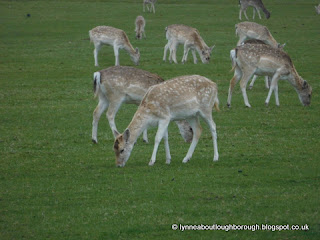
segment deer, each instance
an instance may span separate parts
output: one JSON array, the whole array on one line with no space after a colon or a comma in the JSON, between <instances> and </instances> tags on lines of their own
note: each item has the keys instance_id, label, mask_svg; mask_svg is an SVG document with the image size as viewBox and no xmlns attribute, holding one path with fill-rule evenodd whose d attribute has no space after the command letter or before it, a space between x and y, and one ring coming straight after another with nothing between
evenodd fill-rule
<instances>
[{"instance_id":1,"label":"deer","mask_svg":"<svg viewBox=\"0 0 320 240\"><path fill-rule=\"evenodd\" d=\"M115 117L122 104L132 104L139 105L148 89L152 86L163 82L164 80L156 74L151 73L147 71L132 67L126 66L113 66L94 73L94 78L93 82L94 90L94 96L99 98L98 104L93 113L92 132L92 139L93 143L98 143L97 134L99 120L103 112L107 111L106 115L113 134L118 131L115 122ZM192 129L186 121L176 121L180 132L186 142L191 142L193 133ZM148 143L147 130L143 131L143 141Z\"/></svg>"},{"instance_id":2,"label":"deer","mask_svg":"<svg viewBox=\"0 0 320 240\"><path fill-rule=\"evenodd\" d=\"M197 64L197 59L195 51L197 51L200 56L202 63L209 63L212 51L215 46L209 47L207 45L204 41L200 35L199 31L195 28L188 26L180 24L173 24L165 28L166 34L166 38L168 41L164 48L164 52L163 61L166 61L166 55L169 48L170 52L169 58L171 64L172 61L177 64L176 54L177 48L179 44L184 44L184 52L182 60L182 63L185 63L187 60L187 56L190 49L191 49L193 56L194 64Z\"/></svg>"},{"instance_id":3,"label":"deer","mask_svg":"<svg viewBox=\"0 0 320 240\"><path fill-rule=\"evenodd\" d=\"M219 112L219 105L217 85L206 77L195 75L181 76L150 87L140 104L130 123L126 129L122 134L116 132L116 137L113 148L116 156L116 165L120 167L124 167L130 156L133 148L137 139L142 132L150 126L159 126L156 134L154 147L149 166L153 166L156 160L157 151L161 140L164 139L166 158L166 164L171 164L171 159L168 138L168 126L170 121L186 119L192 127L193 133L192 143L182 163L187 163L191 158L200 137L202 130L200 123L200 117L204 120L209 127L213 140L214 156L213 160L218 161L219 156L218 151L216 125L213 120L212 115L213 107Z\"/></svg>"},{"instance_id":4,"label":"deer","mask_svg":"<svg viewBox=\"0 0 320 240\"><path fill-rule=\"evenodd\" d=\"M152 12L152 9L155 15L155 6L154 6L157 0L144 0L143 3L143 12L145 12L145 6L147 6L147 10L150 12ZM149 4L151 5L149 9L148 3Z\"/></svg>"},{"instance_id":5,"label":"deer","mask_svg":"<svg viewBox=\"0 0 320 240\"><path fill-rule=\"evenodd\" d=\"M135 21L135 25L136 39L141 40L144 35L144 38L146 38L145 29L144 30L146 23L146 22L143 16L137 16L136 20Z\"/></svg>"},{"instance_id":6,"label":"deer","mask_svg":"<svg viewBox=\"0 0 320 240\"><path fill-rule=\"evenodd\" d=\"M270 32L266 26L261 25L254 22L242 22L235 25L236 33L236 34L239 38L239 40L237 44L237 46L247 43L266 44L276 48L283 49L285 45L286 44L282 44L282 45L275 40ZM257 77L257 75L254 75L249 87L251 90ZM269 88L269 83L268 76L265 76L265 85L268 90Z\"/></svg>"},{"instance_id":7,"label":"deer","mask_svg":"<svg viewBox=\"0 0 320 240\"><path fill-rule=\"evenodd\" d=\"M237 46L239 46L245 42L246 41L251 39L255 40L259 40L266 44L271 46L275 48L283 48L285 44L283 45L282 45L276 41L272 35L267 27L256 23L255 22L251 22L245 21L246 22L241 22L235 25L235 32L239 39L237 43Z\"/></svg>"},{"instance_id":8,"label":"deer","mask_svg":"<svg viewBox=\"0 0 320 240\"><path fill-rule=\"evenodd\" d=\"M261 16L259 10L260 8L264 12L266 19L269 19L270 17L270 13L265 7L261 0L239 0L240 7L239 18L241 21L242 12L244 12L244 14L247 20L248 20L248 15L247 17L246 11L249 6L252 6L253 8L253 20L255 17L255 12L257 12L259 16L260 20L261 18Z\"/></svg>"},{"instance_id":9,"label":"deer","mask_svg":"<svg viewBox=\"0 0 320 240\"><path fill-rule=\"evenodd\" d=\"M271 83L267 97L265 101L266 106L268 106L272 93L274 92L276 104L279 107L278 88L278 80L287 80L294 88L298 94L300 102L305 106L310 105L311 101L312 89L310 85L299 75L289 55L280 49L263 44L244 44L230 51L230 55L232 62L234 72L234 76L230 81L227 104L229 108L231 105L232 92L235 85L240 79L240 86L246 107L252 107L250 106L246 92L246 86L249 80L254 74L262 76L268 76L272 77Z\"/></svg>"},{"instance_id":10,"label":"deer","mask_svg":"<svg viewBox=\"0 0 320 240\"><path fill-rule=\"evenodd\" d=\"M316 13L319 14L320 14L320 4L317 6L315 6Z\"/></svg>"},{"instance_id":11,"label":"deer","mask_svg":"<svg viewBox=\"0 0 320 240\"><path fill-rule=\"evenodd\" d=\"M95 48L94 51L95 66L99 66L98 61L98 53L102 45L109 45L113 46L115 58L115 65L118 66L120 65L119 58L119 49L125 49L130 56L132 61L137 65L139 65L140 53L138 48L134 49L129 40L129 39L124 31L110 26L98 26L89 31L90 41L93 42Z\"/></svg>"}]
</instances>

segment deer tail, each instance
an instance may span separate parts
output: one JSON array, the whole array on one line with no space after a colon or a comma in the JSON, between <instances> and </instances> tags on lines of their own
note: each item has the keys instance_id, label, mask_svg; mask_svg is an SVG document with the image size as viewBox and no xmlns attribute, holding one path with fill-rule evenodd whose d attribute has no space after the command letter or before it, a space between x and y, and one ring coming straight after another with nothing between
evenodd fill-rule
<instances>
[{"instance_id":1,"label":"deer tail","mask_svg":"<svg viewBox=\"0 0 320 240\"><path fill-rule=\"evenodd\" d=\"M100 72L96 72L94 73L93 82L93 87L94 97L96 98L99 92L100 86L101 74Z\"/></svg>"}]
</instances>

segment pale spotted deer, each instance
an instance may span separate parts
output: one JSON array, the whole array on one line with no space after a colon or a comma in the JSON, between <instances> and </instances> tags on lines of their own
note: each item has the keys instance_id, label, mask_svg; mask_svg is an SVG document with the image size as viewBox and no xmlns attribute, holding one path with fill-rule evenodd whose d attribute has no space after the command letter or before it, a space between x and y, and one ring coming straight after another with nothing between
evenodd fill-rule
<instances>
[{"instance_id":1,"label":"pale spotted deer","mask_svg":"<svg viewBox=\"0 0 320 240\"><path fill-rule=\"evenodd\" d=\"M311 100L312 88L297 72L289 55L280 49L271 47L271 46L263 44L244 44L230 51L230 56L232 60L234 72L234 76L230 82L227 104L230 108L231 105L232 91L237 82L240 80L240 86L244 100L244 102L247 107L252 107L250 106L246 92L246 86L248 81L254 74L264 76L268 76L272 77L270 88L265 104L268 105L273 91L274 93L277 107L279 106L278 89L278 80L282 79L288 81L295 89L298 94L300 100L303 105L306 106L310 105Z\"/></svg>"},{"instance_id":2,"label":"pale spotted deer","mask_svg":"<svg viewBox=\"0 0 320 240\"><path fill-rule=\"evenodd\" d=\"M123 30L108 26L98 26L89 31L90 41L93 42L95 47L94 52L95 66L99 66L98 61L98 53L102 45L109 45L113 46L115 58L115 64L116 66L120 65L119 58L119 49L123 49L128 52L133 62L137 65L139 64L140 53L138 48L134 49L129 40L126 34Z\"/></svg>"},{"instance_id":3,"label":"pale spotted deer","mask_svg":"<svg viewBox=\"0 0 320 240\"><path fill-rule=\"evenodd\" d=\"M147 10L151 12L153 11L154 14L155 12L155 4L157 0L143 0L143 12L145 12L145 7L147 7ZM150 4L150 9L149 7Z\"/></svg>"},{"instance_id":4,"label":"pale spotted deer","mask_svg":"<svg viewBox=\"0 0 320 240\"><path fill-rule=\"evenodd\" d=\"M259 16L260 20L261 18L261 16L259 10L260 8L264 12L266 19L269 19L270 17L270 13L265 7L261 0L239 0L240 7L239 18L241 21L242 12L244 12L244 14L247 20L248 20L248 15L247 17L246 11L249 6L252 6L253 8L253 20L255 17L255 12L257 12Z\"/></svg>"},{"instance_id":5,"label":"pale spotted deer","mask_svg":"<svg viewBox=\"0 0 320 240\"><path fill-rule=\"evenodd\" d=\"M166 38L168 41L164 48L164 52L163 61L166 61L166 55L168 50L170 50L169 60L177 64L176 54L177 48L179 44L184 44L184 52L182 60L182 63L185 63L187 60L187 56L190 49L191 49L193 55L194 63L195 64L197 63L196 50L200 56L202 63L209 63L211 56L212 51L215 46L208 47L200 35L198 30L189 26L184 25L180 24L174 24L169 26L165 28L166 34Z\"/></svg>"},{"instance_id":6,"label":"pale spotted deer","mask_svg":"<svg viewBox=\"0 0 320 240\"><path fill-rule=\"evenodd\" d=\"M236 33L236 34L239 38L239 40L237 44L237 46L247 43L266 44L276 48L284 48L285 44L282 45L275 40L270 32L267 27L253 22L242 22L235 25ZM257 75L254 75L252 80L249 86L250 90L252 88L257 77ZM265 76L265 84L266 88L269 88L269 83L268 76Z\"/></svg>"},{"instance_id":7,"label":"pale spotted deer","mask_svg":"<svg viewBox=\"0 0 320 240\"><path fill-rule=\"evenodd\" d=\"M214 106L217 111L219 108L217 86L214 82L204 77L196 75L190 76L183 76L172 79L151 87L146 94L143 99L131 122L123 134L119 134L115 140L114 145L114 149L116 157L116 165L123 167L129 158L132 150L137 139L142 132L150 126L159 126L156 134L154 147L151 159L149 163L150 166L154 165L158 148L160 141L164 138L166 154L166 163L170 165L171 159L168 138L168 126L171 121L185 119L189 122L193 130L193 137L192 142L186 156L183 160L184 163L188 162L191 158L200 137L202 131L199 118L201 117L209 126L213 141L214 153L213 161L217 161L219 157L217 143L216 125L212 118L212 110Z\"/></svg>"},{"instance_id":8,"label":"pale spotted deer","mask_svg":"<svg viewBox=\"0 0 320 240\"><path fill-rule=\"evenodd\" d=\"M146 38L145 29L146 22L143 16L137 16L136 20L135 21L135 25L136 39L142 39L142 37Z\"/></svg>"},{"instance_id":9,"label":"pale spotted deer","mask_svg":"<svg viewBox=\"0 0 320 240\"><path fill-rule=\"evenodd\" d=\"M149 88L149 87L163 82L164 80L157 75L144 70L126 66L114 66L94 73L94 95L99 98L99 102L93 113L92 134L92 141L97 144L98 140L97 138L98 122L103 112L107 111L106 115L113 134L118 131L115 124L115 117L122 104L134 104L139 105L143 97ZM192 136L192 130L189 124L185 121L176 121L181 134L186 142L191 142ZM143 138L145 142L148 142L147 131L146 129L143 134Z\"/></svg>"}]
</instances>

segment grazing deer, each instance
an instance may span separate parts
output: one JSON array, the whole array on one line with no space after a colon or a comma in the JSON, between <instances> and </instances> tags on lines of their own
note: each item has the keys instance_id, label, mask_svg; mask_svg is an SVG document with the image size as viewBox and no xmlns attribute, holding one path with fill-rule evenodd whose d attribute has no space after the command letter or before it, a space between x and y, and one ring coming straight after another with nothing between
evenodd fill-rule
<instances>
[{"instance_id":1,"label":"grazing deer","mask_svg":"<svg viewBox=\"0 0 320 240\"><path fill-rule=\"evenodd\" d=\"M242 12L244 12L244 14L247 20L248 20L248 15L247 17L246 11L249 6L252 6L253 8L253 20L255 17L255 12L257 12L259 16L260 20L261 19L261 15L260 14L259 9L263 9L262 10L265 14L266 18L269 19L270 17L270 13L265 7L261 0L239 0L240 7L239 18L241 21Z\"/></svg>"},{"instance_id":2,"label":"grazing deer","mask_svg":"<svg viewBox=\"0 0 320 240\"><path fill-rule=\"evenodd\" d=\"M122 103L139 105L143 97L149 88L150 87L156 84L162 83L164 80L157 75L137 68L124 66L114 66L94 73L94 94L99 97L99 102L93 113L92 134L92 140L94 143L98 143L97 136L98 122L103 112L107 109L107 116L113 135L117 130L115 123L115 117ZM177 121L180 132L186 142L191 142L192 136L192 130L186 121ZM143 136L144 141L148 143L147 130L145 130Z\"/></svg>"},{"instance_id":3,"label":"grazing deer","mask_svg":"<svg viewBox=\"0 0 320 240\"><path fill-rule=\"evenodd\" d=\"M157 0L144 0L143 3L143 12L145 12L145 6L147 6L147 10L151 12L152 12L152 9L155 14L155 8L154 4L155 4ZM149 9L148 3L149 4L151 5Z\"/></svg>"},{"instance_id":4,"label":"grazing deer","mask_svg":"<svg viewBox=\"0 0 320 240\"><path fill-rule=\"evenodd\" d=\"M315 6L316 13L319 14L320 14L320 4L317 6Z\"/></svg>"},{"instance_id":5,"label":"grazing deer","mask_svg":"<svg viewBox=\"0 0 320 240\"><path fill-rule=\"evenodd\" d=\"M174 24L169 26L165 28L166 34L166 38L168 41L164 48L164 54L163 61L166 61L166 54L169 48L170 52L169 59L171 63L172 59L177 64L176 55L177 48L179 44L184 44L184 52L182 60L182 63L185 63L187 60L187 56L190 49L191 49L193 55L194 63L195 64L197 63L197 59L195 51L196 50L200 56L202 63L208 63L210 59L212 50L213 50L214 46L208 47L200 35L199 31L196 29L185 25L179 24Z\"/></svg>"},{"instance_id":6,"label":"grazing deer","mask_svg":"<svg viewBox=\"0 0 320 240\"><path fill-rule=\"evenodd\" d=\"M123 134L115 133L118 135L115 140L114 145L117 166L124 166L129 158L134 145L137 139L142 132L150 126L154 125L158 125L153 152L149 165L152 166L155 162L158 148L160 141L164 138L166 154L166 163L170 165L171 159L168 140L168 124L173 120L186 119L190 124L193 130L193 139L187 154L183 161L184 164L190 160L200 137L202 131L199 116L208 124L213 140L214 152L214 156L213 160L217 162L219 155L218 155L216 125L212 118L212 107L219 111L219 105L217 89L217 85L210 80L204 77L196 75L190 76L181 76L151 87L144 97L140 105L131 122Z\"/></svg>"},{"instance_id":7,"label":"grazing deer","mask_svg":"<svg viewBox=\"0 0 320 240\"><path fill-rule=\"evenodd\" d=\"M144 35L144 38L146 38L145 29L144 29L146 24L145 20L143 16L137 16L137 17L135 21L135 25L136 39L142 39L142 35Z\"/></svg>"},{"instance_id":8,"label":"grazing deer","mask_svg":"<svg viewBox=\"0 0 320 240\"><path fill-rule=\"evenodd\" d=\"M236 34L239 38L239 40L237 44L238 47L246 41L251 39L255 40L259 40L265 43L266 44L276 48L282 48L285 46L280 44L275 40L270 32L267 27L253 22L242 22L235 25L236 33Z\"/></svg>"},{"instance_id":9,"label":"grazing deer","mask_svg":"<svg viewBox=\"0 0 320 240\"><path fill-rule=\"evenodd\" d=\"M263 44L245 44L234 48L236 49L231 50L230 55L232 61L234 72L234 77L231 79L229 89L227 104L230 108L231 104L232 91L235 85L239 80L245 104L248 107L252 107L250 106L246 92L246 86L248 81L254 74L264 76L272 76L270 88L265 104L268 105L273 91L275 95L276 105L279 106L278 89L278 80L280 79L287 80L295 89L298 94L300 100L303 105L306 106L310 105L312 90L311 86L303 79L299 76L288 54L280 49L271 47L271 46Z\"/></svg>"},{"instance_id":10,"label":"grazing deer","mask_svg":"<svg viewBox=\"0 0 320 240\"><path fill-rule=\"evenodd\" d=\"M237 44L237 46L247 43L266 44L276 48L284 48L285 44L281 45L275 40L270 32L267 27L253 22L242 22L235 25L236 33L236 34L239 38L239 40ZM249 87L251 89L258 75L254 75ZM266 88L269 88L269 83L268 76L265 76L265 84Z\"/></svg>"},{"instance_id":11,"label":"grazing deer","mask_svg":"<svg viewBox=\"0 0 320 240\"><path fill-rule=\"evenodd\" d=\"M115 28L108 26L98 26L89 31L90 41L93 42L95 47L94 52L95 66L99 66L98 63L98 53L102 45L109 45L113 46L114 50L115 58L115 65L118 66L120 65L119 58L119 49L125 49L129 54L133 62L137 65L139 64L140 53L138 48L134 49L129 40L126 34L123 30Z\"/></svg>"}]
</instances>

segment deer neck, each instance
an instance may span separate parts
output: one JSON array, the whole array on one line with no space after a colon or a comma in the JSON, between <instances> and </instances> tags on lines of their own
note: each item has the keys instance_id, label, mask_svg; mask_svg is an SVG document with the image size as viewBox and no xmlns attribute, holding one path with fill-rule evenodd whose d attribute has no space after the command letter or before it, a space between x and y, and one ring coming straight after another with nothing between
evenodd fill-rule
<instances>
[{"instance_id":1,"label":"deer neck","mask_svg":"<svg viewBox=\"0 0 320 240\"><path fill-rule=\"evenodd\" d=\"M124 48L130 55L134 55L135 54L135 50L129 41L128 40L124 46Z\"/></svg>"},{"instance_id":2,"label":"deer neck","mask_svg":"<svg viewBox=\"0 0 320 240\"><path fill-rule=\"evenodd\" d=\"M130 132L129 143L133 145L144 130L148 127L149 123L149 119L145 113L146 112L141 109L138 109L133 118L131 122L128 127L128 128Z\"/></svg>"}]
</instances>

